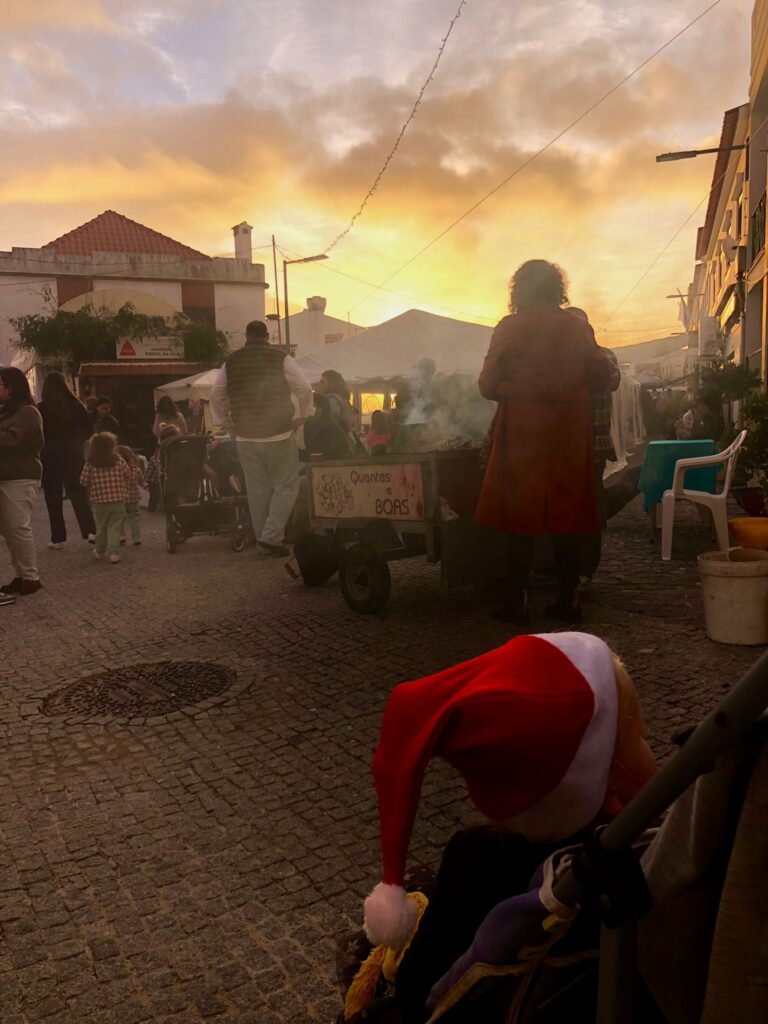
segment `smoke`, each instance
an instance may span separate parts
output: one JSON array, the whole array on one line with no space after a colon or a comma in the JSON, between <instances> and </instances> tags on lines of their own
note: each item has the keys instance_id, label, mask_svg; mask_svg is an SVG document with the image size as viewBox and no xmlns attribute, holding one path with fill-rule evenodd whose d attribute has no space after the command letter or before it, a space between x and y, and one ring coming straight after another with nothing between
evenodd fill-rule
<instances>
[{"instance_id":1,"label":"smoke","mask_svg":"<svg viewBox=\"0 0 768 1024\"><path fill-rule=\"evenodd\" d=\"M418 365L416 373L398 393L398 408L404 408L408 450L433 450L451 441L481 442L486 435L495 410L495 404L480 396L475 378L459 374L439 374L433 360L423 359Z\"/></svg>"}]
</instances>

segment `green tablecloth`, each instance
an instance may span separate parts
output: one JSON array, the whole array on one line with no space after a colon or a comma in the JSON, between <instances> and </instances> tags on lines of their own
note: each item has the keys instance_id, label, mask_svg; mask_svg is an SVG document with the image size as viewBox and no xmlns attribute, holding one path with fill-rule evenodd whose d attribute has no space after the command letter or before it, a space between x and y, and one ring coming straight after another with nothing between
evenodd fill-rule
<instances>
[{"instance_id":1,"label":"green tablecloth","mask_svg":"<svg viewBox=\"0 0 768 1024\"><path fill-rule=\"evenodd\" d=\"M661 502L664 491L672 487L675 465L678 460L711 455L717 453L714 440L675 440L673 441L654 441L649 443L640 476L638 487L643 493L643 507L646 512L653 505ZM712 493L716 492L716 479L721 466L688 469L685 474L684 486L689 489Z\"/></svg>"}]
</instances>

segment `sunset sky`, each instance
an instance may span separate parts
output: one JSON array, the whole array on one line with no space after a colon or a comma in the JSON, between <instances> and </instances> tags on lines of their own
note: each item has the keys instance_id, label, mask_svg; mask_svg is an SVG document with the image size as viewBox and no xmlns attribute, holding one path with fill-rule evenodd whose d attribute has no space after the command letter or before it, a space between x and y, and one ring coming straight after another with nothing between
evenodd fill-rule
<instances>
[{"instance_id":1,"label":"sunset sky","mask_svg":"<svg viewBox=\"0 0 768 1024\"><path fill-rule=\"evenodd\" d=\"M321 251L348 222L381 166L431 65L459 0L126 0L0 0L1 59L0 248L40 245L110 208L213 255L232 254L231 226L245 218L254 226L253 245L267 244L273 232L284 249L303 256ZM747 100L751 0L726 0L562 140L378 293L336 271L378 284L701 10L709 0L642 0L470 0L456 25L434 81L386 176L362 218L325 263L291 270L291 298L325 294L330 313L368 326L414 306L490 324L505 313L508 278L522 260L540 256L559 262L569 273L571 301L587 309L597 329L709 189L714 157L656 166L657 152L717 144L724 110ZM616 346L676 331L676 304L663 298L692 278L695 231L704 218L705 205L609 326L608 342ZM272 285L271 252L255 252Z\"/></svg>"}]
</instances>

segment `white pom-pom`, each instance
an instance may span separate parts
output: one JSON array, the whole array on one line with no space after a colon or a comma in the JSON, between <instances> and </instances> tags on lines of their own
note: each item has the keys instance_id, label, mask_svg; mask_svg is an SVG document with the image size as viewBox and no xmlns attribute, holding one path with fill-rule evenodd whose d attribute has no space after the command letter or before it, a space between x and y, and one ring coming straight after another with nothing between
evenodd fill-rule
<instances>
[{"instance_id":1,"label":"white pom-pom","mask_svg":"<svg viewBox=\"0 0 768 1024\"><path fill-rule=\"evenodd\" d=\"M418 911L414 902L410 900L402 887L392 884L378 883L364 902L364 929L369 940L376 946L381 945L397 951L404 946L415 923Z\"/></svg>"}]
</instances>

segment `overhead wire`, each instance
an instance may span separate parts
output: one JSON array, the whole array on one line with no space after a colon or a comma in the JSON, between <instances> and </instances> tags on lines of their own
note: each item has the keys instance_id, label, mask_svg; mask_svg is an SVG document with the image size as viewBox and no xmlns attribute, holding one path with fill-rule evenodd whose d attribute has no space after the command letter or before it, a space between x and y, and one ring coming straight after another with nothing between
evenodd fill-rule
<instances>
[{"instance_id":1,"label":"overhead wire","mask_svg":"<svg viewBox=\"0 0 768 1024\"><path fill-rule=\"evenodd\" d=\"M472 321L486 321L494 326L498 321L499 315L490 316L446 306L427 299L395 291L387 288L382 289L388 294L430 307L440 309L467 317ZM661 325L614 328L605 333L643 333L656 330L670 330L670 324ZM317 266L325 271L330 272L364 285L371 286L371 282L323 263L318 263ZM299 253L278 245L277 249L283 257L289 256L300 257Z\"/></svg>"},{"instance_id":2,"label":"overhead wire","mask_svg":"<svg viewBox=\"0 0 768 1024\"><path fill-rule=\"evenodd\" d=\"M395 291L384 287L382 290L394 296L413 302L455 313L478 320L486 320L495 324L498 320L498 316L486 316L431 301L424 298ZM318 267L328 272L333 273L369 287L373 287L373 283L323 263L317 263ZM299 254L278 245L278 251L283 255L299 256Z\"/></svg>"},{"instance_id":3,"label":"overhead wire","mask_svg":"<svg viewBox=\"0 0 768 1024\"><path fill-rule=\"evenodd\" d=\"M658 253L614 309L599 330L603 330L647 277L659 262L705 202L707 202L714 189L724 180L728 173L727 167L723 174L713 180L707 192L674 233L669 240ZM767 115L751 133L751 138L755 137L768 122Z\"/></svg>"},{"instance_id":4,"label":"overhead wire","mask_svg":"<svg viewBox=\"0 0 768 1024\"><path fill-rule=\"evenodd\" d=\"M457 226L551 148L570 131L593 112L648 65L652 61L719 5L723 0L714 0L708 6L596 100L545 144L526 159L492 189L484 195L394 271L352 308L357 308L419 258Z\"/></svg>"},{"instance_id":5,"label":"overhead wire","mask_svg":"<svg viewBox=\"0 0 768 1024\"><path fill-rule=\"evenodd\" d=\"M349 223L331 242L322 252L327 255L352 229L357 221L363 213L368 203L373 196L397 151L410 125L417 113L427 89L434 77L455 24L461 16L462 9L466 6L468 0L461 0L438 49L436 57L428 75L419 92L413 106L381 168Z\"/></svg>"}]
</instances>

